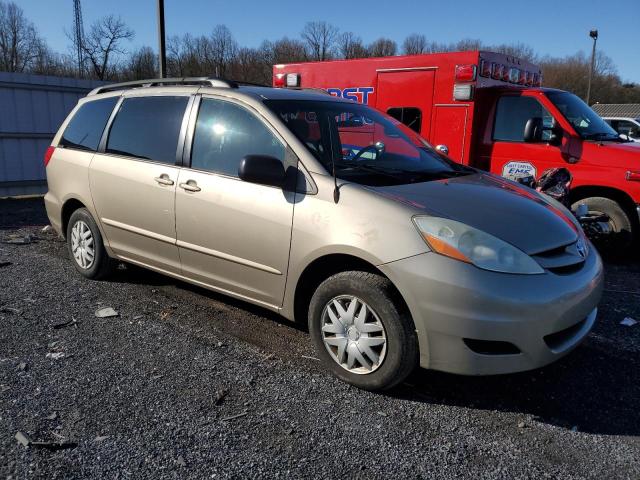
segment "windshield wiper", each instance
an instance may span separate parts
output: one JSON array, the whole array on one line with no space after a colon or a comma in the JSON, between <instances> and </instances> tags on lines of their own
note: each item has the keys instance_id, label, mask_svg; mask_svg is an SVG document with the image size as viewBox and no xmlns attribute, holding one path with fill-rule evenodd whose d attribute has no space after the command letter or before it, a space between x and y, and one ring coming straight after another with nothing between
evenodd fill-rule
<instances>
[{"instance_id":1,"label":"windshield wiper","mask_svg":"<svg viewBox=\"0 0 640 480\"><path fill-rule=\"evenodd\" d=\"M335 164L337 168L342 169L350 169L358 171L362 171L367 172L384 175L397 180L401 178L400 175L405 173L405 171L397 169L390 169L376 166L368 164L352 163L344 162L336 162Z\"/></svg>"},{"instance_id":2,"label":"windshield wiper","mask_svg":"<svg viewBox=\"0 0 640 480\"><path fill-rule=\"evenodd\" d=\"M438 176L449 177L455 177L471 175L476 172L471 171L459 170L441 170L437 171L418 172L416 173L421 173Z\"/></svg>"},{"instance_id":3,"label":"windshield wiper","mask_svg":"<svg viewBox=\"0 0 640 480\"><path fill-rule=\"evenodd\" d=\"M604 139L612 140L625 141L622 139L617 135L609 133L603 132L596 132L598 133L584 134L583 137L584 139L589 140L606 140Z\"/></svg>"}]
</instances>

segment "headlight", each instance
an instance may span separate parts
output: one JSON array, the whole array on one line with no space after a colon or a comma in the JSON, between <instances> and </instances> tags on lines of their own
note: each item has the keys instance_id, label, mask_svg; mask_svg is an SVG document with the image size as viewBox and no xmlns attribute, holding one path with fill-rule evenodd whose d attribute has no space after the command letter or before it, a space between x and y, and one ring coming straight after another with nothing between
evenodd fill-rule
<instances>
[{"instance_id":1,"label":"headlight","mask_svg":"<svg viewBox=\"0 0 640 480\"><path fill-rule=\"evenodd\" d=\"M422 236L432 250L440 254L465 262L470 263L482 269L498 272L520 274L540 274L545 272L540 265L528 255L515 247L491 235L462 223L445 218L426 216L417 216L412 219Z\"/></svg>"}]
</instances>

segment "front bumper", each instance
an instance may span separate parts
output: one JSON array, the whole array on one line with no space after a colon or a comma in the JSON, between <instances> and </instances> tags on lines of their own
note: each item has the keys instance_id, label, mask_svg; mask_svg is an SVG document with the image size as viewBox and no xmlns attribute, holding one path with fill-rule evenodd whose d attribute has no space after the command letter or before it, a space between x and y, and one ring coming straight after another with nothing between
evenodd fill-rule
<instances>
[{"instance_id":1,"label":"front bumper","mask_svg":"<svg viewBox=\"0 0 640 480\"><path fill-rule=\"evenodd\" d=\"M418 335L420 350L420 363L422 367L454 373L472 375L500 374L534 369L557 360L579 345L593 327L603 287L603 265L593 246L581 269L570 274L515 275L484 271L473 266L433 253L427 253L379 266L401 292L412 314ZM509 345L511 349L507 354L502 347ZM486 350L485 346L500 347Z\"/></svg>"}]
</instances>

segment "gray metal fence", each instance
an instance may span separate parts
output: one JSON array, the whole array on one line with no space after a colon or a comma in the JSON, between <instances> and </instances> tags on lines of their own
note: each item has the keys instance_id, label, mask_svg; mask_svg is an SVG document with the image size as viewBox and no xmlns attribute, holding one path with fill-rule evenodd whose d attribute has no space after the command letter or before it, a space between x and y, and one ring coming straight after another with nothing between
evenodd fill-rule
<instances>
[{"instance_id":1,"label":"gray metal fence","mask_svg":"<svg viewBox=\"0 0 640 480\"><path fill-rule=\"evenodd\" d=\"M0 72L0 197L46 193L46 179L43 159L45 151L59 127L78 100L103 82L70 78Z\"/></svg>"}]
</instances>

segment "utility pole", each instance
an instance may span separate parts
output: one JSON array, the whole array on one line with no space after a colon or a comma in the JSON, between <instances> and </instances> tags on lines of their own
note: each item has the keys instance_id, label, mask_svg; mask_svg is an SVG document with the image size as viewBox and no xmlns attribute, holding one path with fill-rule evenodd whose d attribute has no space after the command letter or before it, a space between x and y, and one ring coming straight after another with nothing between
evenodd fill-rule
<instances>
[{"instance_id":1,"label":"utility pole","mask_svg":"<svg viewBox=\"0 0 640 480\"><path fill-rule=\"evenodd\" d=\"M166 78L166 55L165 32L164 2L164 0L157 0L158 31L158 39L159 43L158 47L159 61L159 78Z\"/></svg>"},{"instance_id":2,"label":"utility pole","mask_svg":"<svg viewBox=\"0 0 640 480\"><path fill-rule=\"evenodd\" d=\"M591 30L589 35L593 40L593 44L590 70L588 82L588 87L587 91L586 100L587 105L590 105L591 86L594 73L595 65L596 44L598 37L598 30L596 29Z\"/></svg>"}]
</instances>

